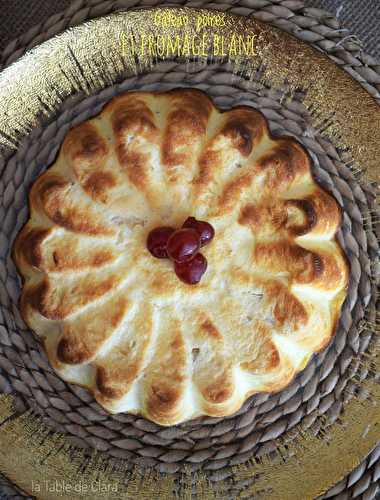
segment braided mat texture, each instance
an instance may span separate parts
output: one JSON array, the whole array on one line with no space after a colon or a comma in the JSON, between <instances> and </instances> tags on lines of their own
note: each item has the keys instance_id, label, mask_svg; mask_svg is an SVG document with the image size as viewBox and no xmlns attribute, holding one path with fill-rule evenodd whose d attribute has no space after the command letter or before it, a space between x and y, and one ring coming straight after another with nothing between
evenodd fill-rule
<instances>
[{"instance_id":1,"label":"braided mat texture","mask_svg":"<svg viewBox=\"0 0 380 500\"><path fill-rule=\"evenodd\" d=\"M0 474L0 500L25 500L25 498L31 498L33 497L28 497L4 476Z\"/></svg>"},{"instance_id":2,"label":"braided mat texture","mask_svg":"<svg viewBox=\"0 0 380 500\"><path fill-rule=\"evenodd\" d=\"M319 433L319 415L325 415L330 425L338 419L345 402L352 397L367 397L360 390L360 381L373 375L361 364L361 356L370 346L372 335L365 327L364 319L374 322L376 311L375 298L376 294L375 265L379 249L370 214L374 207L375 192L370 186L361 186L349 163L341 161L342 155L312 127L310 113L302 104L300 94L290 102L283 98L283 92L267 89L262 84L231 76L231 67L222 64L205 66L161 62L148 74L128 79L89 98L79 95L71 97L47 126L34 130L16 153L4 162L0 188L0 392L14 393L19 411L31 407L44 416L50 426L67 434L72 443L82 447L96 448L111 457L126 459L130 463L152 467L163 472L177 473L184 468L196 470L202 468L212 480L229 478L232 474L231 466L242 463L251 457L273 452L277 448L276 440L301 421L304 427ZM254 105L266 115L273 133L293 135L308 149L314 160L314 173L318 181L335 196L345 213L339 239L351 264L351 278L348 298L344 305L337 334L329 348L315 357L308 366L286 390L276 395L261 395L251 398L236 415L223 419L209 418L196 420L170 428L163 428L141 418L123 414L110 417L85 390L65 383L53 373L38 342L26 328L18 313L19 282L10 254L13 239L27 218L27 193L35 178L53 161L68 129L98 113L104 104L116 94L130 89L165 90L179 86L195 87L206 91L221 108L243 104ZM324 498L356 498L365 491L366 498L375 498L380 471L380 449L376 448L354 472L327 494ZM294 31L296 12L302 2L290 0L285 2L241 1L227 10L241 14L251 14L279 25L285 20L285 29ZM72 11L57 28L57 23L51 23L49 37L68 26L136 2L87 2L81 19ZM364 70L374 73L371 78L364 77L372 94L379 98L380 78L374 69L364 66L361 57L357 66L349 65L357 77ZM231 482L230 495L235 497L248 482ZM37 29L29 42L30 47L42 40ZM7 64L14 60L10 48L4 57ZM290 12L291 16L280 18L278 7ZM338 48L347 58L353 57L348 50ZM332 39L339 25L328 29ZM339 54L338 64L346 65L347 61ZM324 37L319 40L308 40L318 44L329 39ZM335 48L340 32L331 43ZM309 27L322 26L318 20ZM19 56L26 49L23 45L18 51ZM225 4L216 4L218 8L227 8ZM260 2L262 9L253 10Z\"/></svg>"}]
</instances>

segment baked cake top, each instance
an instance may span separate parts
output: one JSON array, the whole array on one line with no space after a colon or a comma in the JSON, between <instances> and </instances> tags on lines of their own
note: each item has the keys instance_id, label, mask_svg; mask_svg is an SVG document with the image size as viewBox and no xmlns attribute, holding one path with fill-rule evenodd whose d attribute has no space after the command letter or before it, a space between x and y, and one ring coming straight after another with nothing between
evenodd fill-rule
<instances>
[{"instance_id":1,"label":"baked cake top","mask_svg":"<svg viewBox=\"0 0 380 500\"><path fill-rule=\"evenodd\" d=\"M290 137L272 138L263 114L245 105L221 113L204 93L196 90L178 90L160 93L131 92L114 98L99 115L69 131L54 165L37 179L30 193L30 217L14 244L14 258L24 281L20 310L26 322L43 340L50 362L63 379L90 388L98 402L111 412L127 411L140 414L162 425L172 425L200 415L225 416L237 411L249 395L263 391L280 391L306 364L312 354L326 346L334 332L346 291L348 276L346 261L334 237L342 219L338 203L313 180L309 155L299 143ZM146 247L147 234L156 226L180 226L189 215L211 223L216 232L213 242L201 250L208 262L208 268L198 285L189 286L178 279L169 260L154 259Z\"/></svg>"}]
</instances>

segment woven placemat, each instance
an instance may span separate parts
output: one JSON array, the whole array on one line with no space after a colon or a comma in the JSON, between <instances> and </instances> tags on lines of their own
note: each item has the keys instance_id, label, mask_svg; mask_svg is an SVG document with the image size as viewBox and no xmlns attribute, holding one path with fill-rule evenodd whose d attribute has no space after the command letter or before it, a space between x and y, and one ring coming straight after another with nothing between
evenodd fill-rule
<instances>
[{"instance_id":1,"label":"woven placemat","mask_svg":"<svg viewBox=\"0 0 380 500\"><path fill-rule=\"evenodd\" d=\"M1 236L5 244L0 256L0 293L3 315L0 321L0 391L16 393L19 411L30 406L43 415L50 426L69 435L72 442L80 446L96 448L112 457L125 458L131 463L153 467L162 472L178 473L184 465L195 470L202 468L213 481L231 476L231 466L244 462L253 455L268 454L276 448L276 439L301 421L318 434L318 417L323 413L332 425L340 415L344 403L360 389L360 380L374 375L361 367L360 354L366 352L371 341L371 331L366 329L361 321L366 316L370 321L376 312L373 263L378 253L378 243L369 215L374 205L374 189L360 184L348 165L341 161L339 152L312 127L309 111L302 104L302 96L295 95L292 102L284 104L282 100L283 93L265 88L262 84L249 82L237 77L231 82L231 68L224 64L207 66L161 63L148 74L126 80L89 98L78 95L66 102L53 121L43 129L35 129L16 154L7 161L0 182L0 213L4 218ZM65 134L70 127L96 114L113 95L129 89L169 89L180 85L199 88L207 92L221 108L246 103L258 107L268 118L272 131L296 136L308 149L314 160L316 176L321 184L334 195L344 210L344 223L339 237L351 264L349 298L345 303L337 335L329 349L316 357L290 387L275 396L261 395L251 398L235 416L224 419L204 419L169 428L162 428L141 418L126 415L108 416L83 389L64 383L53 373L38 343L26 329L18 314L17 303L19 284L9 255L10 243L27 217L26 195L30 185L43 168L52 163ZM365 484L366 494L376 494L376 449L359 469L337 487L344 494L357 496ZM229 490L230 496L236 496L247 484L234 482ZM245 6L247 2L241 2L233 8L251 14L254 10ZM377 84L373 77L368 85L375 96ZM106 2L107 8L120 6L120 2ZM259 10L254 13L260 17L266 10ZM227 8L222 3L217 8Z\"/></svg>"}]
</instances>

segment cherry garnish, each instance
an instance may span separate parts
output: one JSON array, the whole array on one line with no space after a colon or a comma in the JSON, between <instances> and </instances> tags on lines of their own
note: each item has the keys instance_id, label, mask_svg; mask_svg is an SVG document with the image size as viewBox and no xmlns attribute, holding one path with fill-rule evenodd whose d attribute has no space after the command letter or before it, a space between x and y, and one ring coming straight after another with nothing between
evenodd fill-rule
<instances>
[{"instance_id":1,"label":"cherry garnish","mask_svg":"<svg viewBox=\"0 0 380 500\"><path fill-rule=\"evenodd\" d=\"M193 285L199 283L201 279L207 268L207 260L201 253L197 253L194 258L188 261L179 263L180 262L175 262L175 266L174 264L176 274L180 280L187 284Z\"/></svg>"},{"instance_id":2,"label":"cherry garnish","mask_svg":"<svg viewBox=\"0 0 380 500\"><path fill-rule=\"evenodd\" d=\"M196 255L199 250L200 246L200 238L198 234L194 229L188 228L183 228L174 232L169 238L167 245L167 254L173 261L178 262L185 262L192 259Z\"/></svg>"},{"instance_id":3,"label":"cherry garnish","mask_svg":"<svg viewBox=\"0 0 380 500\"><path fill-rule=\"evenodd\" d=\"M153 256L161 259L168 258L167 248L166 250L168 240L171 235L175 232L175 229L170 227L158 227L150 232L147 239L147 245L148 249Z\"/></svg>"},{"instance_id":4,"label":"cherry garnish","mask_svg":"<svg viewBox=\"0 0 380 500\"><path fill-rule=\"evenodd\" d=\"M175 273L180 280L187 284L193 285L199 283L207 268L207 260L199 251L201 247L207 244L214 238L215 232L213 227L207 222L198 220L194 217L188 217L183 224L182 228L177 230L171 227L158 227L150 232L147 239L147 245L148 249L153 256L160 259L169 258L174 262Z\"/></svg>"},{"instance_id":5,"label":"cherry garnish","mask_svg":"<svg viewBox=\"0 0 380 500\"><path fill-rule=\"evenodd\" d=\"M201 247L209 243L213 238L215 234L214 228L207 222L198 220L194 217L188 217L184 223L182 228L191 228L195 230L199 234L201 242Z\"/></svg>"}]
</instances>

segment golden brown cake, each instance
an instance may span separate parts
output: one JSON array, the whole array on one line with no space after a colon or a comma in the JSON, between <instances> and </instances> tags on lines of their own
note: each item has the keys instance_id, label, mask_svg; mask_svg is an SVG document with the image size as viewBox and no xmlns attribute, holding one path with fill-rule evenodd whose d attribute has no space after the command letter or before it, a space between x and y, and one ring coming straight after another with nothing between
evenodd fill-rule
<instances>
[{"instance_id":1,"label":"golden brown cake","mask_svg":"<svg viewBox=\"0 0 380 500\"><path fill-rule=\"evenodd\" d=\"M129 92L112 100L98 116L70 130L54 165L38 178L30 193L30 218L14 244L14 257L24 282L20 308L27 324L42 338L51 364L64 380L89 388L103 407L114 413L126 411L142 415L162 425L176 424L200 415L225 416L237 411L246 399L256 392L281 390L302 370L312 354L326 346L334 333L347 286L348 274L346 262L335 236L342 217L336 201L322 189L312 178L309 155L293 138L272 138L263 114L245 105L221 113L204 93L194 90L178 90L160 93ZM192 287L178 280L169 260L153 258L146 246L147 233L157 226L180 226L189 215L210 222L216 231L214 241L202 250L209 265L200 283Z\"/></svg>"}]
</instances>

